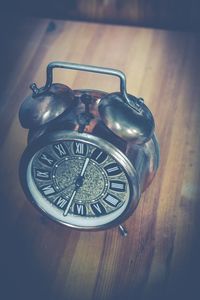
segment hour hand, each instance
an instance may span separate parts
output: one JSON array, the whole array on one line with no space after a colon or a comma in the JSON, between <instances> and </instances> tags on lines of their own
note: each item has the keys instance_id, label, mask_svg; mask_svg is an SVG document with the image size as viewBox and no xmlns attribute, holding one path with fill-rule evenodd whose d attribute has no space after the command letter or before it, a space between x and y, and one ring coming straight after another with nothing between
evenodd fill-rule
<instances>
[{"instance_id":1,"label":"hour hand","mask_svg":"<svg viewBox=\"0 0 200 300\"><path fill-rule=\"evenodd\" d=\"M90 159L88 156L85 160L84 164L82 168L80 176L84 176L84 174L86 170L88 164L90 160Z\"/></svg>"},{"instance_id":2,"label":"hour hand","mask_svg":"<svg viewBox=\"0 0 200 300\"><path fill-rule=\"evenodd\" d=\"M77 178L75 185L77 187L81 187L83 183L84 175L87 167L90 160L91 159L87 157L85 160L84 164L82 168L81 172Z\"/></svg>"}]
</instances>

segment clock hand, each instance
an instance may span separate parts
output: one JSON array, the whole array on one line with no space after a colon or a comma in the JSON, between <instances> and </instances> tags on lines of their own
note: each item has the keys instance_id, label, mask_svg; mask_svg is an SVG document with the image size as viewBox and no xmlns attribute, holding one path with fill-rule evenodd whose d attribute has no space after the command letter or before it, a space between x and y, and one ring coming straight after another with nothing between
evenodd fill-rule
<instances>
[{"instance_id":1,"label":"clock hand","mask_svg":"<svg viewBox=\"0 0 200 300\"><path fill-rule=\"evenodd\" d=\"M80 174L78 176L75 183L75 188L71 196L68 204L63 214L65 217L68 213L70 208L76 194L78 190L83 184L83 180L86 169L90 160L91 159L87 157L85 160L85 161Z\"/></svg>"},{"instance_id":2,"label":"clock hand","mask_svg":"<svg viewBox=\"0 0 200 300\"><path fill-rule=\"evenodd\" d=\"M65 217L68 213L74 198L77 192L78 188L79 187L76 187L72 194L68 204L63 214Z\"/></svg>"},{"instance_id":3,"label":"clock hand","mask_svg":"<svg viewBox=\"0 0 200 300\"><path fill-rule=\"evenodd\" d=\"M83 176L86 170L88 164L90 160L90 159L91 158L87 157L84 163L80 176Z\"/></svg>"}]
</instances>

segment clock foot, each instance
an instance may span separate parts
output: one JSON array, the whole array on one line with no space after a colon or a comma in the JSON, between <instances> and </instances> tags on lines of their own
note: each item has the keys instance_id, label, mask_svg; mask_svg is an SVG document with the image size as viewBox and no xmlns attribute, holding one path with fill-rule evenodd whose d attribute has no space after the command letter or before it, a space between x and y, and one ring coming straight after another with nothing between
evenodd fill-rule
<instances>
[{"instance_id":1,"label":"clock foot","mask_svg":"<svg viewBox=\"0 0 200 300\"><path fill-rule=\"evenodd\" d=\"M128 231L126 229L123 225L119 225L118 227L120 234L124 237L126 237L128 235Z\"/></svg>"}]
</instances>

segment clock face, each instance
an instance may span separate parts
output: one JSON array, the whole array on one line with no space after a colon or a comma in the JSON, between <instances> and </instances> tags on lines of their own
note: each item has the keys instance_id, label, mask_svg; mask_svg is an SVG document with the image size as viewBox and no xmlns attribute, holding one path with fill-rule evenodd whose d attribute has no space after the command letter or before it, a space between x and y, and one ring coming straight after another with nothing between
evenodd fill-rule
<instances>
[{"instance_id":1,"label":"clock face","mask_svg":"<svg viewBox=\"0 0 200 300\"><path fill-rule=\"evenodd\" d=\"M84 138L84 134L77 134L73 139L70 135L63 139L54 139L47 142L26 159L25 168L23 163L22 169L26 168L25 177L26 186L32 199L38 207L44 211L50 217L59 222L69 226L86 229L90 229L107 226L107 224L115 223L118 218L126 212L134 196L133 179L135 174L130 175L131 169L128 173L123 165L125 162L125 156L106 142L97 142L89 137Z\"/></svg>"}]
</instances>

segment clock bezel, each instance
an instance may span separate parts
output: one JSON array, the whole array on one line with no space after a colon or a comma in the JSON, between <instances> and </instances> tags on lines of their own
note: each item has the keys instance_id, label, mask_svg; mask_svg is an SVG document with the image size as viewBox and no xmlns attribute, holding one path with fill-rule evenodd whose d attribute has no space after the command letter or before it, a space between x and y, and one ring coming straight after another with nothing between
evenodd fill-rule
<instances>
[{"instance_id":1,"label":"clock bezel","mask_svg":"<svg viewBox=\"0 0 200 300\"><path fill-rule=\"evenodd\" d=\"M132 214L136 207L140 198L141 193L137 173L134 167L124 153L113 145L107 141L103 139L87 133L79 133L75 131L64 130L60 131L56 131L49 133L45 134L27 146L21 158L19 169L19 175L22 187L27 197L36 208L46 216L57 223L62 224L68 227L83 230L102 230L117 226L123 222ZM96 226L81 226L68 223L62 221L56 218L50 214L42 207L41 207L32 194L29 189L27 181L27 172L29 163L37 151L50 144L68 140L75 140L88 143L101 149L106 152L114 158L120 165L123 169L126 174L128 181L129 181L130 193L129 201L124 211L115 219L107 223Z\"/></svg>"}]
</instances>

